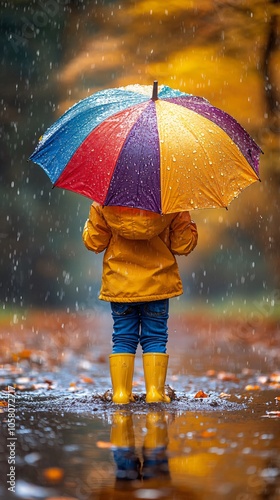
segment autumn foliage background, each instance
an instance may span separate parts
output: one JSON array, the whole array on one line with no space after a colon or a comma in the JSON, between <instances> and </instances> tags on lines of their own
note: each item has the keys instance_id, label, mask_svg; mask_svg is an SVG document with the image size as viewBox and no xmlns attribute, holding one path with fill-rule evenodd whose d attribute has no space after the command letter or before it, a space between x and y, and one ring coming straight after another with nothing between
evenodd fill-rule
<instances>
[{"instance_id":1,"label":"autumn foliage background","mask_svg":"<svg viewBox=\"0 0 280 500\"><path fill-rule=\"evenodd\" d=\"M279 208L280 52L279 46L280 6L278 0L202 0L198 2L189 0L151 1L53 1L43 3L20 1L0 2L1 43L1 103L1 145L0 149L1 259L0 293L3 312L12 308L68 308L78 310L97 307L97 297L101 273L101 257L90 255L83 246L80 235L90 206L90 201L72 193L51 189L51 182L39 167L27 161L41 135L63 112L77 101L100 89L136 83L150 84L155 80L183 91L206 97L215 105L230 113L248 130L264 151L260 166L261 183L255 183L231 204L228 211L220 210L193 212L192 216L198 224L199 242L197 250L187 259L179 259L185 291L181 306L193 299L211 305L258 300L269 302L279 288Z\"/></svg>"}]
</instances>

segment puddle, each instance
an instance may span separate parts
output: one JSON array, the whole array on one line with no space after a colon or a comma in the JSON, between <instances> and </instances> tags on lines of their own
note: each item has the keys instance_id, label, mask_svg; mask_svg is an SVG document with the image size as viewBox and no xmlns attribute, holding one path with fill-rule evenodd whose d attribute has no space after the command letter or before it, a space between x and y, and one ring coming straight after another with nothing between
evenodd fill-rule
<instances>
[{"instance_id":1,"label":"puddle","mask_svg":"<svg viewBox=\"0 0 280 500\"><path fill-rule=\"evenodd\" d=\"M40 349L35 345L27 352L29 333L16 338L19 354L7 356L6 362L0 368L0 412L2 432L0 438L0 498L4 500L17 499L75 500L116 499L197 499L258 500L263 499L276 500L280 499L280 388L277 356L260 346L230 342L225 337L199 330L195 335L174 335L169 344L170 360L167 381L172 399L170 404L146 404L141 355L136 357L133 391L137 401L124 407L111 402L108 356L109 333L88 347L88 332L83 339L82 328L79 332L79 343L74 350L69 343L60 350L47 349L48 338L40 337ZM14 405L16 418L15 425L8 420L8 398L10 406ZM41 364L42 351L47 362ZM11 469L16 456L15 471ZM13 473L16 486L13 492Z\"/></svg>"}]
</instances>

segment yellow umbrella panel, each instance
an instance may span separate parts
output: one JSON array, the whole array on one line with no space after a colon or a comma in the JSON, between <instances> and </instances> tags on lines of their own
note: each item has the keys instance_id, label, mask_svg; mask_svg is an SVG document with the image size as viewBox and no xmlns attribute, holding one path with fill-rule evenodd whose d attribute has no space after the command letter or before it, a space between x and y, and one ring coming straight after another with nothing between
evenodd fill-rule
<instances>
[{"instance_id":1,"label":"yellow umbrella panel","mask_svg":"<svg viewBox=\"0 0 280 500\"><path fill-rule=\"evenodd\" d=\"M227 207L232 200L245 188L260 179L241 152L235 142L230 138L226 132L210 120L191 110L162 100L156 100L156 109L160 148L162 213L170 213L200 208Z\"/></svg>"}]
</instances>

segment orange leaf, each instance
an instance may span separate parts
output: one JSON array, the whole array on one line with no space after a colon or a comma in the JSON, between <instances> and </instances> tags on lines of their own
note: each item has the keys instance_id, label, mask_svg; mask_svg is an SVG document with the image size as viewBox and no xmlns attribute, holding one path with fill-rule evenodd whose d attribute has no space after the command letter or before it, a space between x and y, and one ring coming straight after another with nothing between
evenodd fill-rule
<instances>
[{"instance_id":1,"label":"orange leaf","mask_svg":"<svg viewBox=\"0 0 280 500\"><path fill-rule=\"evenodd\" d=\"M280 383L273 382L269 384L269 387L273 389L280 389Z\"/></svg>"},{"instance_id":2,"label":"orange leaf","mask_svg":"<svg viewBox=\"0 0 280 500\"><path fill-rule=\"evenodd\" d=\"M216 435L216 430L212 429L209 429L204 431L199 435L204 438L208 438L215 437Z\"/></svg>"},{"instance_id":3,"label":"orange leaf","mask_svg":"<svg viewBox=\"0 0 280 500\"><path fill-rule=\"evenodd\" d=\"M256 391L260 390L260 386L258 385L253 385L249 384L245 386L245 390L248 391Z\"/></svg>"},{"instance_id":4,"label":"orange leaf","mask_svg":"<svg viewBox=\"0 0 280 500\"><path fill-rule=\"evenodd\" d=\"M56 467L52 467L50 468L44 469L43 473L44 477L47 481L52 483L56 483L60 482L63 478L64 477L64 473L63 469Z\"/></svg>"},{"instance_id":5,"label":"orange leaf","mask_svg":"<svg viewBox=\"0 0 280 500\"><path fill-rule=\"evenodd\" d=\"M25 359L30 359L30 358L32 354L32 350L28 349L23 349L17 353L13 353L12 356L13 361L17 361Z\"/></svg>"},{"instance_id":6,"label":"orange leaf","mask_svg":"<svg viewBox=\"0 0 280 500\"><path fill-rule=\"evenodd\" d=\"M94 380L90 377L85 376L81 376L81 381L85 383L92 384L94 383Z\"/></svg>"},{"instance_id":7,"label":"orange leaf","mask_svg":"<svg viewBox=\"0 0 280 500\"><path fill-rule=\"evenodd\" d=\"M276 373L272 373L269 378L269 381L273 383L280 383L280 373L278 372L274 372Z\"/></svg>"},{"instance_id":8,"label":"orange leaf","mask_svg":"<svg viewBox=\"0 0 280 500\"><path fill-rule=\"evenodd\" d=\"M103 449L107 449L112 447L112 444L110 442L98 441L97 440L96 446L99 448Z\"/></svg>"},{"instance_id":9,"label":"orange leaf","mask_svg":"<svg viewBox=\"0 0 280 500\"><path fill-rule=\"evenodd\" d=\"M0 407L7 407L8 406L8 402L4 401L0 401Z\"/></svg>"},{"instance_id":10,"label":"orange leaf","mask_svg":"<svg viewBox=\"0 0 280 500\"><path fill-rule=\"evenodd\" d=\"M197 392L194 397L197 398L205 398L209 397L208 394L207 394L201 390Z\"/></svg>"},{"instance_id":11,"label":"orange leaf","mask_svg":"<svg viewBox=\"0 0 280 500\"><path fill-rule=\"evenodd\" d=\"M221 371L223 372L219 372L217 376L218 379L224 381L239 381L235 374L229 372L225 372Z\"/></svg>"}]
</instances>

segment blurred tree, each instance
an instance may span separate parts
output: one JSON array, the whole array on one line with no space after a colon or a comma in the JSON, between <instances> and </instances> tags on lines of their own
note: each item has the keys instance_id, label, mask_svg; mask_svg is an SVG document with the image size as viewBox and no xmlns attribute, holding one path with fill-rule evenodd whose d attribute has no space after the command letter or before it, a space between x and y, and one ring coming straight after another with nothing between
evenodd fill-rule
<instances>
[{"instance_id":1,"label":"blurred tree","mask_svg":"<svg viewBox=\"0 0 280 500\"><path fill-rule=\"evenodd\" d=\"M95 300L100 279L100 259L90 255L84 250L79 236L91 202L73 194L51 189L50 182L41 169L26 161L40 136L52 122L76 101L101 88L139 82L147 85L156 77L162 83L204 96L236 117L253 134L263 142L265 153L261 168L262 185L252 187L234 203L227 214L227 224L219 222L220 215L216 213L194 214L199 224L200 242L192 263L195 276L192 285L192 292L199 295L210 289L212 294L228 290L228 285L221 277L226 275L229 283L235 283L236 293L250 290L255 293L261 280L275 287L278 279L280 237L278 220L280 175L279 168L279 1L273 0L204 0L200 2L171 0L166 6L159 0L152 2L145 0L121 2L111 0L30 2L22 1L0 2L0 63L3 77L1 81L0 193L1 299L5 304L44 305L88 304ZM254 248L257 256L262 255L264 265L258 267L258 277L239 286L244 270L240 263L251 260L250 245ZM213 284L213 273L204 274L206 263L209 267L214 261L220 276L218 285ZM272 131L276 140L261 131L265 125ZM232 231L237 221L241 221L242 231ZM218 243L228 242L223 253ZM238 249L241 245L245 249L241 259Z\"/></svg>"}]
</instances>

